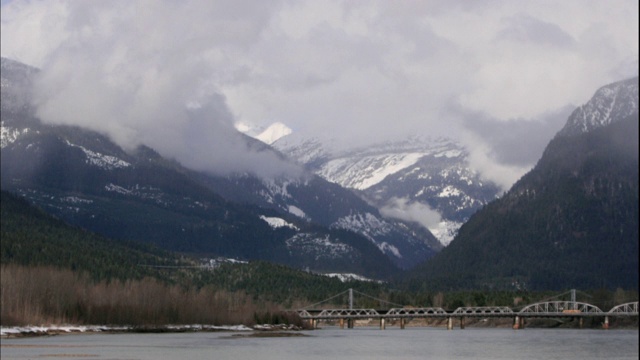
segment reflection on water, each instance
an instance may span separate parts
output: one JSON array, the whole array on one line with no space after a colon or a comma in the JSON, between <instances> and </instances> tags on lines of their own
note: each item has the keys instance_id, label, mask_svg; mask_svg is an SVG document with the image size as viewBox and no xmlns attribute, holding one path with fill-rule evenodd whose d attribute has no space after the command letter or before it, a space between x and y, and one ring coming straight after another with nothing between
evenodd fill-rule
<instances>
[{"instance_id":1,"label":"reflection on water","mask_svg":"<svg viewBox=\"0 0 640 360\"><path fill-rule=\"evenodd\" d=\"M312 359L527 359L639 359L639 334L637 330L539 329L512 330L508 329L471 329L447 331L441 328L416 328L379 330L374 328L341 329L329 327L324 329L301 332L308 336L282 337L255 337L225 332L207 333L143 334L87 334L15 339L2 339L1 348L2 359L64 358L85 359L261 359L267 360Z\"/></svg>"}]
</instances>

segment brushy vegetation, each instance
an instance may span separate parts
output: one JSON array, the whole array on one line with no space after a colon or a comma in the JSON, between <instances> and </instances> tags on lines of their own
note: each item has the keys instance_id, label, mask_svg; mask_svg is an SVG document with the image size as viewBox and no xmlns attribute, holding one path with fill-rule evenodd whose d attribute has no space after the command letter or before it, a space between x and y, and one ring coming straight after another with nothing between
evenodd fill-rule
<instances>
[{"instance_id":1,"label":"brushy vegetation","mask_svg":"<svg viewBox=\"0 0 640 360\"><path fill-rule=\"evenodd\" d=\"M97 324L120 325L206 324L219 325L240 324L251 325L257 320L276 320L280 323L291 323L297 320L293 318L281 315L283 309L278 305L268 302L257 303L243 291L230 292L210 286L199 288L170 285L149 277L138 280L95 281L85 274L48 267L26 267L12 264L1 266L1 316L2 326L34 324Z\"/></svg>"}]
</instances>

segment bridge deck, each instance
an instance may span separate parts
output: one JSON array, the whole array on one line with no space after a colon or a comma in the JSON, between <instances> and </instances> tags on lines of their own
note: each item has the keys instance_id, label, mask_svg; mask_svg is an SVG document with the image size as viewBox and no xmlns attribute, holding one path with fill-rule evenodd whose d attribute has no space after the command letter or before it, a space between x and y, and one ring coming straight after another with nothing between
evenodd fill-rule
<instances>
[{"instance_id":1,"label":"bridge deck","mask_svg":"<svg viewBox=\"0 0 640 360\"><path fill-rule=\"evenodd\" d=\"M516 311L508 307L461 307L451 311L447 311L441 308L403 308L381 309L338 309L296 310L297 314L303 319L327 320L338 319L401 319L424 318L544 318L624 317L638 316L638 302L635 302L619 305L606 312L593 305L584 303L564 301L556 301L552 302L535 303Z\"/></svg>"}]
</instances>

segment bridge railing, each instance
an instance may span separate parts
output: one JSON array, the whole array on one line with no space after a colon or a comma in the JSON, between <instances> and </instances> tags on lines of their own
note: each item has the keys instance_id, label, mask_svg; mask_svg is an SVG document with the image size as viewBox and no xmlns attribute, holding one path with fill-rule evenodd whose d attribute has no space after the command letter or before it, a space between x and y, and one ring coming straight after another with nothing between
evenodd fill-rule
<instances>
[{"instance_id":1,"label":"bridge railing","mask_svg":"<svg viewBox=\"0 0 640 360\"><path fill-rule=\"evenodd\" d=\"M604 312L596 306L587 303L567 301L554 301L550 302L534 303L523 308L518 314L533 314L544 315L546 314L552 315L583 314L604 314Z\"/></svg>"}]
</instances>

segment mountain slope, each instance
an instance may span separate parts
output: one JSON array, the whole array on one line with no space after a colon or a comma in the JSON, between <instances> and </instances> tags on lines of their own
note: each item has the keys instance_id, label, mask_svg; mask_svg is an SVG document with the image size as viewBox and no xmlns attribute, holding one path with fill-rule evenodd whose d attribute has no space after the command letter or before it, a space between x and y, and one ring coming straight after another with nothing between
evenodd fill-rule
<instances>
[{"instance_id":1,"label":"mountain slope","mask_svg":"<svg viewBox=\"0 0 640 360\"><path fill-rule=\"evenodd\" d=\"M273 146L311 171L332 182L356 191L370 203L380 209L387 215L397 217L404 213L422 212L422 214L403 218L409 221L420 221L422 225L435 235L440 243L440 247L449 243L461 225L477 210L497 196L500 190L496 185L481 180L478 174L470 170L467 160L468 154L462 146L449 139L439 138L435 139L417 136L400 141L375 144L365 148L356 148L339 151L331 150L332 144L315 139L306 139L293 134L277 140Z\"/></svg>"},{"instance_id":2,"label":"mountain slope","mask_svg":"<svg viewBox=\"0 0 640 360\"><path fill-rule=\"evenodd\" d=\"M598 91L588 103L574 112L568 121L568 126L550 142L536 167L515 184L510 191L475 214L461 228L459 234L450 245L430 261L416 268L413 274L412 285L442 288L497 288L524 287L529 289L610 288L620 287L634 289L638 288L638 127L637 96L638 78L604 88L627 88L617 97L631 103L618 105L637 110L631 115L606 118L615 112L595 111L583 117L584 109L601 109L596 105L604 103L610 91ZM576 126L576 118L584 119L593 125ZM569 133L567 128L580 128L589 130Z\"/></svg>"},{"instance_id":3,"label":"mountain slope","mask_svg":"<svg viewBox=\"0 0 640 360\"><path fill-rule=\"evenodd\" d=\"M355 215L366 215L370 208L347 190L332 186L316 177L294 179L266 180L247 173L225 177L192 171L173 161L165 159L151 149L143 146L132 152L126 152L103 135L80 128L42 124L26 101L24 106L3 106L1 115L2 125L2 189L17 193L49 212L68 222L114 238L152 243L166 249L209 256L221 256L267 260L319 271L352 272L375 278L384 278L398 270L392 261L399 266L410 267L434 254L419 236L395 223L386 223L391 230L387 234L368 236L361 230L359 234L344 226L332 226L342 215L332 214L334 208ZM14 89L28 88L30 68L3 59L3 97L20 98ZM294 227L274 227L264 218L280 218ZM247 146L260 147L262 151L273 151L268 146L247 137ZM402 251L399 257L392 251L382 252L385 245L396 241L389 248ZM315 207L303 206L307 199L321 199ZM26 86L19 85L12 79L21 79ZM401 231L405 237L396 236ZM17 76L13 71L23 72Z\"/></svg>"},{"instance_id":4,"label":"mountain slope","mask_svg":"<svg viewBox=\"0 0 640 360\"><path fill-rule=\"evenodd\" d=\"M1 207L1 225L0 230L2 241L0 245L0 257L2 264L15 263L28 266L55 266L89 273L96 279L120 279L135 278L140 279L146 276L151 276L169 279L166 275L152 268L140 265L172 266L177 265L190 265L173 254L146 246L108 239L69 225L32 206L26 200L2 190L0 203Z\"/></svg>"}]
</instances>

